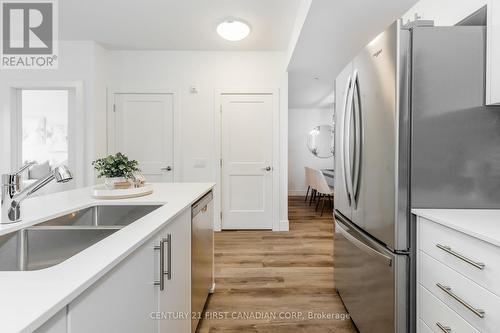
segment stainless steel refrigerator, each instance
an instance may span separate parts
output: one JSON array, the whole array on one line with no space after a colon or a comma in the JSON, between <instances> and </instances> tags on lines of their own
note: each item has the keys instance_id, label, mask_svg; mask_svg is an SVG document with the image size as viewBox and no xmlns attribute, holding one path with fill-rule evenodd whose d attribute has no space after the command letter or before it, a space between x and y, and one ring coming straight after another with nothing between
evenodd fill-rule
<instances>
[{"instance_id":1,"label":"stainless steel refrigerator","mask_svg":"<svg viewBox=\"0 0 500 333\"><path fill-rule=\"evenodd\" d=\"M427 23L404 27L397 21L365 47L336 80L337 109L335 123L335 143L336 149L334 275L336 288L360 333L401 333L413 331L412 306L413 302L412 287L414 225L411 221L410 208L499 208L500 201L500 108L485 107L486 27L473 26L433 27Z\"/></svg>"}]
</instances>

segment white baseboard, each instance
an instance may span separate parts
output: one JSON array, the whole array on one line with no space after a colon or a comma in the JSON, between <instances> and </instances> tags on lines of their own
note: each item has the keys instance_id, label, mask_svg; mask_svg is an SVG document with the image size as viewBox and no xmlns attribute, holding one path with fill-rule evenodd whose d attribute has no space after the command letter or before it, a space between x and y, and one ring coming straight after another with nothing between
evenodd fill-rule
<instances>
[{"instance_id":1,"label":"white baseboard","mask_svg":"<svg viewBox=\"0 0 500 333\"><path fill-rule=\"evenodd\" d=\"M279 230L274 230L277 231L289 231L289 220L280 220L279 223Z\"/></svg>"},{"instance_id":2,"label":"white baseboard","mask_svg":"<svg viewBox=\"0 0 500 333\"><path fill-rule=\"evenodd\" d=\"M289 196L305 196L307 191L308 190L289 190L288 193Z\"/></svg>"}]
</instances>

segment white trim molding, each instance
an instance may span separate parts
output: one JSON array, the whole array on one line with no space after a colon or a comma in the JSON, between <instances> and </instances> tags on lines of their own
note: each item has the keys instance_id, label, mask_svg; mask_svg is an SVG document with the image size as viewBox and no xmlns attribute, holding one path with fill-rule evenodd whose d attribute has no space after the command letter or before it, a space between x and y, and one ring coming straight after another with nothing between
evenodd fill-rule
<instances>
[{"instance_id":1,"label":"white trim molding","mask_svg":"<svg viewBox=\"0 0 500 333\"><path fill-rule=\"evenodd\" d=\"M276 231L289 231L289 220L280 220L279 230Z\"/></svg>"},{"instance_id":2,"label":"white trim molding","mask_svg":"<svg viewBox=\"0 0 500 333\"><path fill-rule=\"evenodd\" d=\"M70 106L68 117L68 166L76 176L73 183L75 188L83 187L87 183L86 166L87 162L85 158L86 145L85 132L87 126L84 113L84 90L82 81L31 81L17 82L10 85L11 133L11 169L14 170L20 167L19 163L22 158L19 156L21 140L21 121L19 109L21 106L19 91L28 89L37 90L69 90Z\"/></svg>"}]
</instances>

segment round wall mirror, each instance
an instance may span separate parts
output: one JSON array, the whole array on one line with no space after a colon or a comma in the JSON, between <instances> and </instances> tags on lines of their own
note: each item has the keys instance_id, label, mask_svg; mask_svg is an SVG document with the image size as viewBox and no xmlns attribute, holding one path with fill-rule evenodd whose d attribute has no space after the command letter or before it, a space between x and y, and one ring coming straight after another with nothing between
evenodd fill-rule
<instances>
[{"instance_id":1,"label":"round wall mirror","mask_svg":"<svg viewBox=\"0 0 500 333\"><path fill-rule=\"evenodd\" d=\"M329 158L334 156L334 128L329 125L320 125L311 130L309 133L307 141L307 146L310 152L315 156L319 158Z\"/></svg>"}]
</instances>

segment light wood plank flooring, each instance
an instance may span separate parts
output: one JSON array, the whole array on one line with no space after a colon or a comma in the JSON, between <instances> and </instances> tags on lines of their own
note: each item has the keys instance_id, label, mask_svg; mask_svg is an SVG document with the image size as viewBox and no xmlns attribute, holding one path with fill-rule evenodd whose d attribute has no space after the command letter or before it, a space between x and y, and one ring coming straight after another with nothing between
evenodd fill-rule
<instances>
[{"instance_id":1,"label":"light wood plank flooring","mask_svg":"<svg viewBox=\"0 0 500 333\"><path fill-rule=\"evenodd\" d=\"M207 318L201 322L197 332L202 333L235 332L243 333L252 332L305 332L310 333L329 332L344 333L356 331L350 319L346 318L346 311L334 288L333 275L333 224L331 210L325 212L323 218L303 201L303 197L290 197L289 205L290 232L252 231L226 231L215 234L215 261L216 291L209 299L205 310ZM310 318L308 313L331 315L334 319ZM294 312L297 318L285 318L282 316L292 316ZM220 318L210 318L216 315Z\"/></svg>"}]
</instances>

